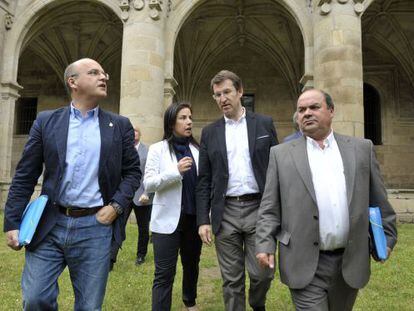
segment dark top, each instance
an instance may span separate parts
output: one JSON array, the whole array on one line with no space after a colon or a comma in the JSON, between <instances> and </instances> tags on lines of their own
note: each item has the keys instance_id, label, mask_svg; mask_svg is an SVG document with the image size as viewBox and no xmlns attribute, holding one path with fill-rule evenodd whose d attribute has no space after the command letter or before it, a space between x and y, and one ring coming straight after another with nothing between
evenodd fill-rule
<instances>
[{"instance_id":1,"label":"dark top","mask_svg":"<svg viewBox=\"0 0 414 311\"><path fill-rule=\"evenodd\" d=\"M190 142L190 139L186 137L178 137L174 136L172 142L174 151L176 155L178 161L187 156L193 158L193 164L190 170L186 171L183 175L182 188L182 212L186 214L196 215L195 200L195 190L197 178L197 174L195 162L189 146Z\"/></svg>"}]
</instances>

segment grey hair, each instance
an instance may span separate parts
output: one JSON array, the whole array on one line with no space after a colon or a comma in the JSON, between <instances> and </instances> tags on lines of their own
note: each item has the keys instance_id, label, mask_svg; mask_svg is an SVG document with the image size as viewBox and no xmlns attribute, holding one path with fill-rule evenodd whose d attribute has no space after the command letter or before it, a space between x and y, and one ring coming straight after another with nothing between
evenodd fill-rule
<instances>
[{"instance_id":1,"label":"grey hair","mask_svg":"<svg viewBox=\"0 0 414 311\"><path fill-rule=\"evenodd\" d=\"M298 117L298 113L299 112L295 111L292 118L293 125L296 131L299 131L299 126L297 118Z\"/></svg>"},{"instance_id":2,"label":"grey hair","mask_svg":"<svg viewBox=\"0 0 414 311\"><path fill-rule=\"evenodd\" d=\"M64 72L64 77L65 88L68 94L70 95L72 91L69 85L68 80L71 77L78 74L75 71L76 65L74 61L73 63L69 64L66 68Z\"/></svg>"}]
</instances>

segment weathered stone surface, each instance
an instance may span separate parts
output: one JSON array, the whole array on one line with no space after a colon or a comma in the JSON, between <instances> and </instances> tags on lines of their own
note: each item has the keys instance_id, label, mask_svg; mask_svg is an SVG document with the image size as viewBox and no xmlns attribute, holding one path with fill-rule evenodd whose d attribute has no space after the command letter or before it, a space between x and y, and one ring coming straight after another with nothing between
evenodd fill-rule
<instances>
[{"instance_id":1,"label":"weathered stone surface","mask_svg":"<svg viewBox=\"0 0 414 311\"><path fill-rule=\"evenodd\" d=\"M331 1L323 16L314 0L312 11L307 0L259 0L203 2L199 0L173 1L170 9L166 0L150 8L146 0L143 7L136 1L129 1L128 18L122 23L120 1L102 0L92 1L16 0L8 9L13 16L13 26L8 30L4 27L4 13L0 18L3 26L0 30L0 82L24 86L22 90L13 91L2 85L0 113L0 181L9 182L28 136L15 136L14 103L17 97L37 97L38 103L37 112L56 108L69 104L63 86L62 71L69 62L81 57L92 57L103 63L105 69L111 76L109 83L109 98L102 103L101 107L128 116L134 125L140 125L145 143L152 143L162 138L162 118L165 107L175 99L189 101L193 104L194 122L194 135L199 138L202 127L222 115L211 97L210 79L218 71L225 68L235 71L243 78L246 94L254 96L254 111L273 116L280 139L293 132L291 120L297 97L304 86L299 84L303 76L308 77L305 84L324 89L332 95L335 102L335 115L334 129L340 133L364 137L364 101L363 86L365 82L378 91L380 112L382 145L376 147L386 186L397 188L414 188L414 162L412 157L414 141L414 79L413 22L414 2L394 0L384 7L381 0L374 0L361 16L355 1ZM399 198L395 204L406 204ZM159 15L154 19L151 10Z\"/></svg>"}]
</instances>

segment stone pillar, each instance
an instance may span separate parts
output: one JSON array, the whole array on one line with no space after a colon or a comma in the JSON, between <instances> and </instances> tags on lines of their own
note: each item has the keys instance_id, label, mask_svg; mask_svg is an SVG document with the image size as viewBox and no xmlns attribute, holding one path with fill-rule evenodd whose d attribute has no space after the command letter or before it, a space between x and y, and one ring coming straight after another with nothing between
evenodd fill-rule
<instances>
[{"instance_id":1,"label":"stone pillar","mask_svg":"<svg viewBox=\"0 0 414 311\"><path fill-rule=\"evenodd\" d=\"M152 143L161 139L163 131L164 93L164 60L165 56L164 39L164 28L169 6L169 1L151 0L137 0L133 1L121 0L120 5L123 12L122 17L124 21L122 56L120 113L130 119L133 124L139 126L142 132L143 142Z\"/></svg>"},{"instance_id":2,"label":"stone pillar","mask_svg":"<svg viewBox=\"0 0 414 311\"><path fill-rule=\"evenodd\" d=\"M1 136L0 145L0 183L9 183L11 180L11 160L12 154L13 134L15 114L15 104L16 100L19 96L18 91L23 88L16 83L1 83L0 115L0 138Z\"/></svg>"},{"instance_id":3,"label":"stone pillar","mask_svg":"<svg viewBox=\"0 0 414 311\"><path fill-rule=\"evenodd\" d=\"M361 31L361 22L360 15L364 8L361 0L319 0L315 2L314 13L314 86L327 91L333 98L335 105L334 131L353 136L363 137L364 133L363 88L363 77Z\"/></svg>"}]
</instances>

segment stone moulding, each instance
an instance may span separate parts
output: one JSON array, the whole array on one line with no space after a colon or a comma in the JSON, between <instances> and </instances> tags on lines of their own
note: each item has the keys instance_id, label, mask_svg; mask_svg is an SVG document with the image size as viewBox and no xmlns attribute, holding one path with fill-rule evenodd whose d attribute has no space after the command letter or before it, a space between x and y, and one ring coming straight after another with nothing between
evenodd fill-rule
<instances>
[{"instance_id":1,"label":"stone moulding","mask_svg":"<svg viewBox=\"0 0 414 311\"><path fill-rule=\"evenodd\" d=\"M160 14L162 10L162 5L163 1L161 0L149 0L149 4L148 5L150 9L150 16L153 20L157 20L160 19Z\"/></svg>"},{"instance_id":2,"label":"stone moulding","mask_svg":"<svg viewBox=\"0 0 414 311\"><path fill-rule=\"evenodd\" d=\"M163 0L147 0L149 11L149 16L154 20L159 20L161 16L160 14L163 10L162 6L163 4ZM122 21L127 21L129 18L129 12L131 5L131 0L120 0L119 5L122 11L121 15ZM135 10L140 11L144 9L145 5L145 0L132 0L132 6ZM172 0L168 0L167 5L167 14L171 11Z\"/></svg>"},{"instance_id":3,"label":"stone moulding","mask_svg":"<svg viewBox=\"0 0 414 311\"><path fill-rule=\"evenodd\" d=\"M120 0L120 2L119 6L122 12L121 14L121 18L124 22L128 20L129 16L129 12L130 6L129 0Z\"/></svg>"},{"instance_id":4,"label":"stone moulding","mask_svg":"<svg viewBox=\"0 0 414 311\"><path fill-rule=\"evenodd\" d=\"M9 13L7 13L6 12L4 21L5 25L5 29L7 30L10 30L12 27L14 20L14 16Z\"/></svg>"},{"instance_id":5,"label":"stone moulding","mask_svg":"<svg viewBox=\"0 0 414 311\"><path fill-rule=\"evenodd\" d=\"M332 8L331 4L333 0L319 0L318 5L319 8L320 6L320 15L327 15L331 12ZM363 5L364 0L352 0L354 8L355 14L360 15L364 10L364 3ZM349 3L347 2L351 2L351 0L336 0L338 3L343 5Z\"/></svg>"},{"instance_id":6,"label":"stone moulding","mask_svg":"<svg viewBox=\"0 0 414 311\"><path fill-rule=\"evenodd\" d=\"M144 0L134 0L133 5L134 9L138 10L142 10L144 8L145 4Z\"/></svg>"},{"instance_id":7,"label":"stone moulding","mask_svg":"<svg viewBox=\"0 0 414 311\"><path fill-rule=\"evenodd\" d=\"M168 95L172 97L176 94L175 89L178 85L178 83L175 78L170 75L166 75L164 79L164 95Z\"/></svg>"}]
</instances>

